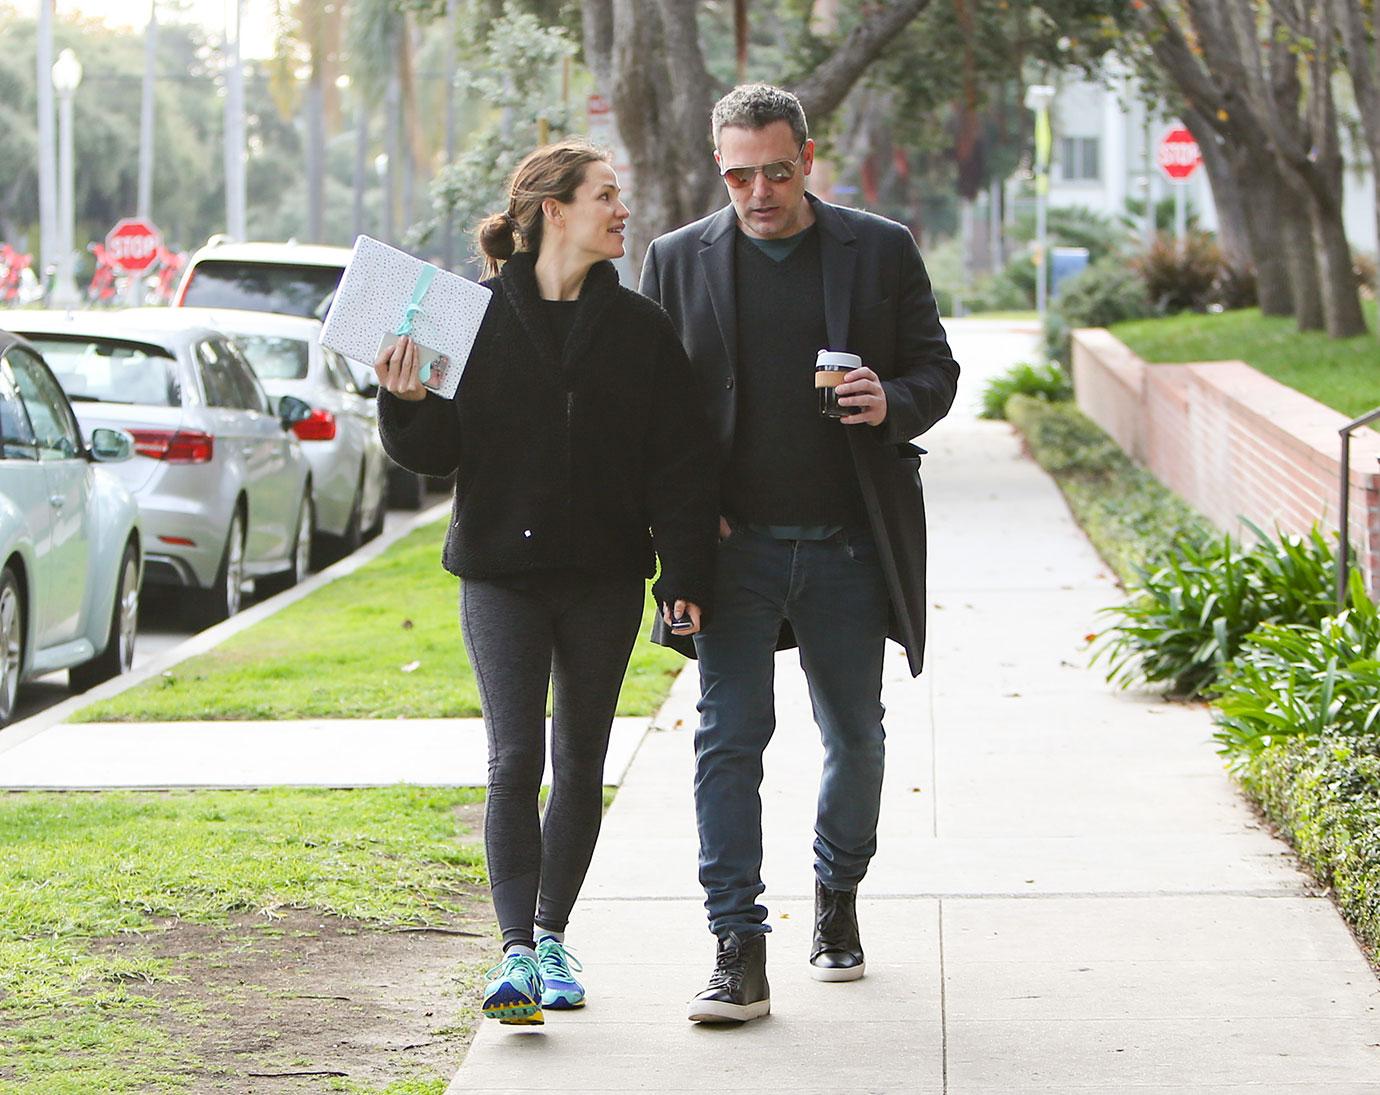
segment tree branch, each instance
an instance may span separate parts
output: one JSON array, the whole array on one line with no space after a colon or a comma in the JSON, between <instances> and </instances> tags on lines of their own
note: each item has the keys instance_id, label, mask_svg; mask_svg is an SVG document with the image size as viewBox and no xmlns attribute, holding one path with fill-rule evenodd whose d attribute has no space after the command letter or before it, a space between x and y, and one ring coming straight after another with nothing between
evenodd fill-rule
<instances>
[{"instance_id":1,"label":"tree branch","mask_svg":"<svg viewBox=\"0 0 1380 1095\"><path fill-rule=\"evenodd\" d=\"M832 54L822 62L794 88L808 117L826 116L837 107L868 66L902 30L929 6L931 0L895 0L864 19Z\"/></svg>"}]
</instances>

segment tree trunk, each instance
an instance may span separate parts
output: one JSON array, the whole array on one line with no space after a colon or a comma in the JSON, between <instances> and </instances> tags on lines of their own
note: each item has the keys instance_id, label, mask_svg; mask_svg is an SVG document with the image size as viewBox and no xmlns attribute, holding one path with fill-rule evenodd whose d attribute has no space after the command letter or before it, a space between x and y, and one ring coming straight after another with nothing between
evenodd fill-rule
<instances>
[{"instance_id":1,"label":"tree trunk","mask_svg":"<svg viewBox=\"0 0 1380 1095\"><path fill-rule=\"evenodd\" d=\"M324 101L321 70L315 67L306 89L305 104L306 156L307 242L323 243L324 166L325 150L324 119Z\"/></svg>"},{"instance_id":2,"label":"tree trunk","mask_svg":"<svg viewBox=\"0 0 1380 1095\"><path fill-rule=\"evenodd\" d=\"M1325 327L1321 285L1318 262L1314 250L1311 222L1307 214L1307 207L1287 186L1283 192L1280 226L1293 294L1294 315L1298 331L1321 330Z\"/></svg>"},{"instance_id":3,"label":"tree trunk","mask_svg":"<svg viewBox=\"0 0 1380 1095\"><path fill-rule=\"evenodd\" d=\"M1286 250L1281 244L1290 203L1288 188L1280 177L1273 161L1258 150L1244 147L1228 151L1238 187L1246 232L1250 240L1250 251L1256 258L1254 265L1260 311L1265 315L1286 316L1294 313L1294 284Z\"/></svg>"},{"instance_id":4,"label":"tree trunk","mask_svg":"<svg viewBox=\"0 0 1380 1095\"><path fill-rule=\"evenodd\" d=\"M1332 338L1346 338L1367 332L1367 327L1361 307L1353 270L1351 251L1345 233L1340 205L1332 201L1331 195L1315 193L1309 207L1311 222L1313 248L1320 274L1324 321L1327 332Z\"/></svg>"}]
</instances>

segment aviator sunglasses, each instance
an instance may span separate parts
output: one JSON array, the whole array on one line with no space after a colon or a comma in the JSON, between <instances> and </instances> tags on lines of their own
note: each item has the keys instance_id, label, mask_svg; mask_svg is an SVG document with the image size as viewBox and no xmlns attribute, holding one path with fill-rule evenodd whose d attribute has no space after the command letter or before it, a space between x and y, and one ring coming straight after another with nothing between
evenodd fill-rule
<instances>
[{"instance_id":1,"label":"aviator sunglasses","mask_svg":"<svg viewBox=\"0 0 1380 1095\"><path fill-rule=\"evenodd\" d=\"M795 158L791 160L780 160L758 165L733 166L721 170L721 175L731 187L740 188L752 185L757 173L761 172L769 182L776 183L788 181L795 175L797 166L803 154L804 143L802 143Z\"/></svg>"}]
</instances>

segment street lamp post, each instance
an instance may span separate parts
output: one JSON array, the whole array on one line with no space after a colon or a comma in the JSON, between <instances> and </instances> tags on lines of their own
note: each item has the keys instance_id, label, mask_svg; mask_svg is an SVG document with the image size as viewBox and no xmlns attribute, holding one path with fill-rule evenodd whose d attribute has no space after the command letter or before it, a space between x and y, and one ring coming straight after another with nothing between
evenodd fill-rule
<instances>
[{"instance_id":1,"label":"street lamp post","mask_svg":"<svg viewBox=\"0 0 1380 1095\"><path fill-rule=\"evenodd\" d=\"M1035 113L1036 223L1036 301L1038 313L1042 324L1046 316L1048 283L1047 208L1048 196L1048 176L1052 138L1049 119L1049 106L1055 93L1054 87L1047 85L1031 85L1026 90L1024 105Z\"/></svg>"},{"instance_id":2,"label":"street lamp post","mask_svg":"<svg viewBox=\"0 0 1380 1095\"><path fill-rule=\"evenodd\" d=\"M60 244L58 270L52 303L56 307L73 307L81 301L75 281L75 201L73 115L73 99L82 78L82 67L72 49L64 49L53 66L51 75L59 106L59 219Z\"/></svg>"}]
</instances>

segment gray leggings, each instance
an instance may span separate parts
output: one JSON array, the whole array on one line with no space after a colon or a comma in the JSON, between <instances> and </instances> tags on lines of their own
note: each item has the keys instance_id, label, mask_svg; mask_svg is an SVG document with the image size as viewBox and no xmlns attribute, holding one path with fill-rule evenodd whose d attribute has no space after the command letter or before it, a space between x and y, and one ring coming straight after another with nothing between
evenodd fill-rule
<instances>
[{"instance_id":1,"label":"gray leggings","mask_svg":"<svg viewBox=\"0 0 1380 1095\"><path fill-rule=\"evenodd\" d=\"M505 945L531 941L534 925L563 932L587 871L601 824L603 767L620 688L642 616L646 586L641 578L572 577L536 582L525 588L478 580L462 581L460 608L462 631L479 690L489 749L485 842L493 900ZM545 710L549 684L552 689L552 786L543 817L537 801L545 765Z\"/></svg>"}]
</instances>

